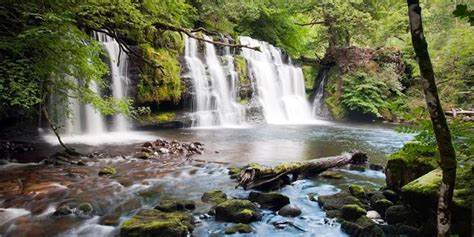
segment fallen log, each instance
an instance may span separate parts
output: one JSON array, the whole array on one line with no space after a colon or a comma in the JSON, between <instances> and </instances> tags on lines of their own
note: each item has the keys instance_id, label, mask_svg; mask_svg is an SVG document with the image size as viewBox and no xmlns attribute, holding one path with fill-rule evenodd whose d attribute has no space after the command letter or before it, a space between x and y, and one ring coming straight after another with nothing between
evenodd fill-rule
<instances>
[{"instance_id":1,"label":"fallen log","mask_svg":"<svg viewBox=\"0 0 474 237\"><path fill-rule=\"evenodd\" d=\"M306 161L288 162L280 164L272 168L272 167L263 166L255 163L252 163L241 169L238 179L239 182L235 188L242 187L246 190L249 189L256 189L266 191L277 189L285 185L290 183L290 179L294 181L300 176L314 176L328 169L341 166L348 164L354 164L358 165L366 163L368 159L366 154L359 151L345 152L338 156L319 158Z\"/></svg>"}]
</instances>

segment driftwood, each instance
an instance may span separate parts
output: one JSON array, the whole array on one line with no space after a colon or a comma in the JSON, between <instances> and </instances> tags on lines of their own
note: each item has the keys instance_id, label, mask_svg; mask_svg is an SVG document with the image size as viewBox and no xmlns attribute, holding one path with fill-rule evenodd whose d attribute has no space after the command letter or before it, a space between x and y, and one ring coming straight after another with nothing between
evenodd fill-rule
<instances>
[{"instance_id":1,"label":"driftwood","mask_svg":"<svg viewBox=\"0 0 474 237\"><path fill-rule=\"evenodd\" d=\"M449 116L456 117L457 117L457 115L474 116L474 111L458 109L453 109L449 111L445 111L445 114Z\"/></svg>"},{"instance_id":2,"label":"driftwood","mask_svg":"<svg viewBox=\"0 0 474 237\"><path fill-rule=\"evenodd\" d=\"M239 183L236 187L242 186L245 190L250 189L269 190L276 189L282 186L290 183L290 175L293 182L300 176L314 176L328 169L341 166L348 164L365 164L368 159L366 154L359 151L355 151L348 153L344 153L338 156L320 158L304 161L282 163L272 168L253 163L247 166L242 169L238 178Z\"/></svg>"}]
</instances>

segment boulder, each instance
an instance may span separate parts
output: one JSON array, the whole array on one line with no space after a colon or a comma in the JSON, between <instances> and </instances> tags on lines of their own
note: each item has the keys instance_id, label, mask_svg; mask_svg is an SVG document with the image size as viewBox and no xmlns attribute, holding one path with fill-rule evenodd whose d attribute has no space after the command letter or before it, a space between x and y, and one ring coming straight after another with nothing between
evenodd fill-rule
<instances>
[{"instance_id":1,"label":"boulder","mask_svg":"<svg viewBox=\"0 0 474 237\"><path fill-rule=\"evenodd\" d=\"M262 208L267 208L275 211L280 209L284 206L290 203L290 201L288 197L284 195L278 193L270 192L272 193L251 192L250 193L248 199L249 200L256 203L260 204Z\"/></svg>"},{"instance_id":2,"label":"boulder","mask_svg":"<svg viewBox=\"0 0 474 237\"><path fill-rule=\"evenodd\" d=\"M188 213L179 212L173 213L167 213L154 209L140 210L135 216L125 221L122 225L119 236L124 237L148 236L161 237L187 237L194 227L192 215Z\"/></svg>"},{"instance_id":3,"label":"boulder","mask_svg":"<svg viewBox=\"0 0 474 237\"><path fill-rule=\"evenodd\" d=\"M161 200L159 205L154 208L156 209L165 212L171 212L182 211L191 210L195 209L195 205L194 201L190 200L172 199L163 199L165 200Z\"/></svg>"},{"instance_id":4,"label":"boulder","mask_svg":"<svg viewBox=\"0 0 474 237\"><path fill-rule=\"evenodd\" d=\"M386 198L387 199L393 203L395 204L396 203L400 200L400 198L398 194L392 190L385 190L384 189L383 194Z\"/></svg>"},{"instance_id":5,"label":"boulder","mask_svg":"<svg viewBox=\"0 0 474 237\"><path fill-rule=\"evenodd\" d=\"M366 193L363 187L358 185L352 185L350 186L349 187L349 191L351 194L352 195L362 200L365 200L366 198Z\"/></svg>"},{"instance_id":6,"label":"boulder","mask_svg":"<svg viewBox=\"0 0 474 237\"><path fill-rule=\"evenodd\" d=\"M375 164L370 164L369 167L369 169L377 171L383 171L384 169L385 168L381 165Z\"/></svg>"},{"instance_id":7,"label":"boulder","mask_svg":"<svg viewBox=\"0 0 474 237\"><path fill-rule=\"evenodd\" d=\"M376 211L372 210L369 211L368 210L366 216L370 219L374 220L375 219L382 219L381 215Z\"/></svg>"},{"instance_id":8,"label":"boulder","mask_svg":"<svg viewBox=\"0 0 474 237\"><path fill-rule=\"evenodd\" d=\"M373 206L372 206L374 210L375 210L379 213L384 213L385 215L385 211L391 206L393 206L393 203L390 201L386 199L380 199L376 201Z\"/></svg>"},{"instance_id":9,"label":"boulder","mask_svg":"<svg viewBox=\"0 0 474 237\"><path fill-rule=\"evenodd\" d=\"M377 225L371 225L367 227L362 229L359 234L358 237L385 237L384 231Z\"/></svg>"},{"instance_id":10,"label":"boulder","mask_svg":"<svg viewBox=\"0 0 474 237\"><path fill-rule=\"evenodd\" d=\"M235 225L230 227L225 230L225 234L229 234L242 233L251 233L252 231L252 229L250 225L246 224L239 223Z\"/></svg>"},{"instance_id":11,"label":"boulder","mask_svg":"<svg viewBox=\"0 0 474 237\"><path fill-rule=\"evenodd\" d=\"M385 220L386 220L388 224L407 223L412 223L412 225L415 221L415 216L412 210L411 210L407 207L403 205L396 205L389 207L385 212Z\"/></svg>"},{"instance_id":12,"label":"boulder","mask_svg":"<svg viewBox=\"0 0 474 237\"><path fill-rule=\"evenodd\" d=\"M104 166L106 167L102 167L98 173L99 176L112 176L116 174L117 173L116 169L110 166Z\"/></svg>"},{"instance_id":13,"label":"boulder","mask_svg":"<svg viewBox=\"0 0 474 237\"><path fill-rule=\"evenodd\" d=\"M296 205L288 204L284 206L278 211L278 215L289 217L295 217L301 215L302 212L300 208L299 209Z\"/></svg>"},{"instance_id":14,"label":"boulder","mask_svg":"<svg viewBox=\"0 0 474 237\"><path fill-rule=\"evenodd\" d=\"M342 218L342 211L338 210L329 210L327 211L326 212L326 216L329 218Z\"/></svg>"},{"instance_id":15,"label":"boulder","mask_svg":"<svg viewBox=\"0 0 474 237\"><path fill-rule=\"evenodd\" d=\"M345 232L349 234L351 236L359 236L362 232L364 229L371 228L368 230L364 232L369 232L370 229L372 229L375 224L375 223L365 216L360 216L357 220L353 221L342 221L341 225L341 229ZM370 236L368 235L364 234L366 235L364 236Z\"/></svg>"},{"instance_id":16,"label":"boulder","mask_svg":"<svg viewBox=\"0 0 474 237\"><path fill-rule=\"evenodd\" d=\"M398 230L398 234L401 236L413 237L417 237L420 236L419 229L416 228L408 225L400 225L400 226Z\"/></svg>"},{"instance_id":17,"label":"boulder","mask_svg":"<svg viewBox=\"0 0 474 237\"><path fill-rule=\"evenodd\" d=\"M344 205L342 208L342 218L346 220L355 220L362 216L365 216L367 213L367 211L358 205L356 204L347 204L349 205Z\"/></svg>"},{"instance_id":18,"label":"boulder","mask_svg":"<svg viewBox=\"0 0 474 237\"><path fill-rule=\"evenodd\" d=\"M258 212L258 208L251 201L245 200L228 200L219 204L214 207L215 211L216 220L221 221L231 222L238 223L243 223L247 224L251 222L260 220L262 215Z\"/></svg>"},{"instance_id":19,"label":"boulder","mask_svg":"<svg viewBox=\"0 0 474 237\"><path fill-rule=\"evenodd\" d=\"M369 202L371 206L374 206L377 201L384 199L386 199L386 198L383 194L383 192L379 191L375 191L377 192L372 193L370 197Z\"/></svg>"},{"instance_id":20,"label":"boulder","mask_svg":"<svg viewBox=\"0 0 474 237\"><path fill-rule=\"evenodd\" d=\"M206 203L210 203L215 205L223 202L227 200L227 195L223 192L219 190L213 190L215 191L211 191L205 192L201 198L201 202L202 201Z\"/></svg>"},{"instance_id":21,"label":"boulder","mask_svg":"<svg viewBox=\"0 0 474 237\"><path fill-rule=\"evenodd\" d=\"M345 205L352 204L356 204L362 207L363 205L360 200L349 194L345 192L341 192L336 194L330 195L323 195L318 197L318 204L326 210L336 210L341 208Z\"/></svg>"},{"instance_id":22,"label":"boulder","mask_svg":"<svg viewBox=\"0 0 474 237\"><path fill-rule=\"evenodd\" d=\"M343 178L343 176L340 172L333 170L327 170L320 173L321 178L322 177L328 179L339 179Z\"/></svg>"}]
</instances>

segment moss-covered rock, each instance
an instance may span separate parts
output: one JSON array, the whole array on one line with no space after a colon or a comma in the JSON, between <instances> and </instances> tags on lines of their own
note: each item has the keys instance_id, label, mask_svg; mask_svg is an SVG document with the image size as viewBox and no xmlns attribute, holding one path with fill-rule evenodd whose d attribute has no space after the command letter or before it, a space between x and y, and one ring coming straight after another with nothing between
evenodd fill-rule
<instances>
[{"instance_id":1,"label":"moss-covered rock","mask_svg":"<svg viewBox=\"0 0 474 237\"><path fill-rule=\"evenodd\" d=\"M366 193L363 187L359 185L352 185L350 186L349 187L349 191L351 194L352 195L359 199L364 200L366 199Z\"/></svg>"},{"instance_id":2,"label":"moss-covered rock","mask_svg":"<svg viewBox=\"0 0 474 237\"><path fill-rule=\"evenodd\" d=\"M356 204L347 204L349 205L344 205L342 208L342 217L346 220L355 220L362 216L366 215L367 211L358 205Z\"/></svg>"},{"instance_id":3,"label":"moss-covered rock","mask_svg":"<svg viewBox=\"0 0 474 237\"><path fill-rule=\"evenodd\" d=\"M327 195L319 196L318 199L318 204L326 210L336 210L341 209L344 205L355 204L360 206L364 206L363 205L360 200L349 194L345 192L341 192L333 195Z\"/></svg>"},{"instance_id":4,"label":"moss-covered rock","mask_svg":"<svg viewBox=\"0 0 474 237\"><path fill-rule=\"evenodd\" d=\"M99 176L112 176L116 174L117 172L115 168L110 166L104 166L106 167L102 167L98 173Z\"/></svg>"},{"instance_id":5,"label":"moss-covered rock","mask_svg":"<svg viewBox=\"0 0 474 237\"><path fill-rule=\"evenodd\" d=\"M339 179L343 178L343 176L340 172L332 170L327 170L321 173L320 174L321 177L329 179Z\"/></svg>"},{"instance_id":6,"label":"moss-covered rock","mask_svg":"<svg viewBox=\"0 0 474 237\"><path fill-rule=\"evenodd\" d=\"M262 215L258 212L258 208L251 202L247 200L228 200L219 204L214 207L215 210L216 220L221 221L231 222L238 223L245 223L247 224L251 222L260 220Z\"/></svg>"},{"instance_id":7,"label":"moss-covered rock","mask_svg":"<svg viewBox=\"0 0 474 237\"><path fill-rule=\"evenodd\" d=\"M94 209L92 205L93 204L91 204L87 202L83 202L85 203L80 203L77 208L80 212L85 215L89 215L93 213Z\"/></svg>"},{"instance_id":8,"label":"moss-covered rock","mask_svg":"<svg viewBox=\"0 0 474 237\"><path fill-rule=\"evenodd\" d=\"M379 213L383 213L381 214L383 215L387 209L391 206L393 206L393 203L390 201L386 199L379 199L381 200L377 200L372 207Z\"/></svg>"},{"instance_id":9,"label":"moss-covered rock","mask_svg":"<svg viewBox=\"0 0 474 237\"><path fill-rule=\"evenodd\" d=\"M240 173L242 170L242 168L238 167L231 167L229 168L228 169L228 174L231 175L240 174Z\"/></svg>"},{"instance_id":10,"label":"moss-covered rock","mask_svg":"<svg viewBox=\"0 0 474 237\"><path fill-rule=\"evenodd\" d=\"M246 224L239 223L235 225L230 227L225 230L225 234L245 233L251 233L252 231L252 229L250 225Z\"/></svg>"},{"instance_id":11,"label":"moss-covered rock","mask_svg":"<svg viewBox=\"0 0 474 237\"><path fill-rule=\"evenodd\" d=\"M361 232L365 229L368 229L364 232L368 232L369 228L372 228L375 224L374 222L365 216L360 216L359 218L354 221L342 221L341 225L341 229L345 232L349 234L351 236L359 236ZM384 236L382 235L373 235L376 236ZM378 230L377 233L381 233ZM371 236L369 235L364 235L367 236Z\"/></svg>"},{"instance_id":12,"label":"moss-covered rock","mask_svg":"<svg viewBox=\"0 0 474 237\"><path fill-rule=\"evenodd\" d=\"M437 161L438 161L436 149L419 144L415 142L411 142L406 144L405 144L403 148L392 154L388 158L386 169L386 181L388 188L399 191L403 186L429 172L437 167Z\"/></svg>"},{"instance_id":13,"label":"moss-covered rock","mask_svg":"<svg viewBox=\"0 0 474 237\"><path fill-rule=\"evenodd\" d=\"M159 205L154 208L156 209L165 212L173 212L180 211L191 210L195 209L195 205L194 201L190 200L175 199L169 198L167 199L161 200Z\"/></svg>"},{"instance_id":14,"label":"moss-covered rock","mask_svg":"<svg viewBox=\"0 0 474 237\"><path fill-rule=\"evenodd\" d=\"M277 193L272 192L272 193L250 192L249 197L248 199L253 202L260 204L262 208L266 208L274 210L278 210L284 206L290 203L289 199L287 196Z\"/></svg>"},{"instance_id":15,"label":"moss-covered rock","mask_svg":"<svg viewBox=\"0 0 474 237\"><path fill-rule=\"evenodd\" d=\"M415 221L415 217L414 212L407 207L403 205L396 205L389 207L385 212L385 220L386 220L388 224L407 223L412 223L412 225Z\"/></svg>"},{"instance_id":16,"label":"moss-covered rock","mask_svg":"<svg viewBox=\"0 0 474 237\"><path fill-rule=\"evenodd\" d=\"M150 236L163 237L185 237L192 231L194 227L191 214L179 212L175 213L166 213L153 209L142 210L130 219L124 222L119 233L123 237Z\"/></svg>"},{"instance_id":17,"label":"moss-covered rock","mask_svg":"<svg viewBox=\"0 0 474 237\"><path fill-rule=\"evenodd\" d=\"M227 200L227 195L223 192L219 190L214 190L216 191L211 191L205 192L201 198L202 201L206 203L210 203L215 205L218 204L219 204Z\"/></svg>"}]
</instances>

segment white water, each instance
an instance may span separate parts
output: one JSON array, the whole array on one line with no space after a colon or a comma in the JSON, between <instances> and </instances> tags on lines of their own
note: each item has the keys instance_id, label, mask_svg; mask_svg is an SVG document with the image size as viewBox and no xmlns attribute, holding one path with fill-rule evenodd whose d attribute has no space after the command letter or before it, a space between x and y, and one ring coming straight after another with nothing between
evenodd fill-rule
<instances>
[{"instance_id":1,"label":"white water","mask_svg":"<svg viewBox=\"0 0 474 237\"><path fill-rule=\"evenodd\" d=\"M194 87L193 112L193 126L205 127L208 126L233 126L243 124L245 116L244 108L237 101L237 76L234 70L233 59L229 52L225 57L228 63L224 67L217 56L215 46L210 43L205 43L204 52L200 54L198 45L198 41L192 38L185 37L185 59L189 72L189 76L192 78ZM211 38L204 35L204 39L211 40ZM204 59L203 63L200 57Z\"/></svg>"},{"instance_id":2,"label":"white water","mask_svg":"<svg viewBox=\"0 0 474 237\"><path fill-rule=\"evenodd\" d=\"M326 79L326 74L323 74L321 81L314 97L313 104L313 115L316 116L321 116L322 114L322 104L324 101L322 100L324 95L324 87Z\"/></svg>"},{"instance_id":3,"label":"white water","mask_svg":"<svg viewBox=\"0 0 474 237\"><path fill-rule=\"evenodd\" d=\"M240 37L240 43L244 45L255 46L260 46L260 52L252 49L242 48L242 56L248 61L250 72L254 86L257 90L254 96L262 106L265 119L267 123L274 124L291 124L310 123L314 122L310 106L306 99L303 74L301 68L292 65L290 60L289 64L283 63L283 58L281 50L269 44L269 43L256 40L249 37Z\"/></svg>"},{"instance_id":4,"label":"white water","mask_svg":"<svg viewBox=\"0 0 474 237\"><path fill-rule=\"evenodd\" d=\"M112 38L103 33L98 32L94 32L94 36L97 40L101 42L105 49L108 55L110 60L110 64L109 64L112 81L112 96L116 99L122 99L126 96L128 81L128 55L121 51L119 44ZM113 131L126 131L130 126L129 121L122 115L115 115L114 118Z\"/></svg>"}]
</instances>

